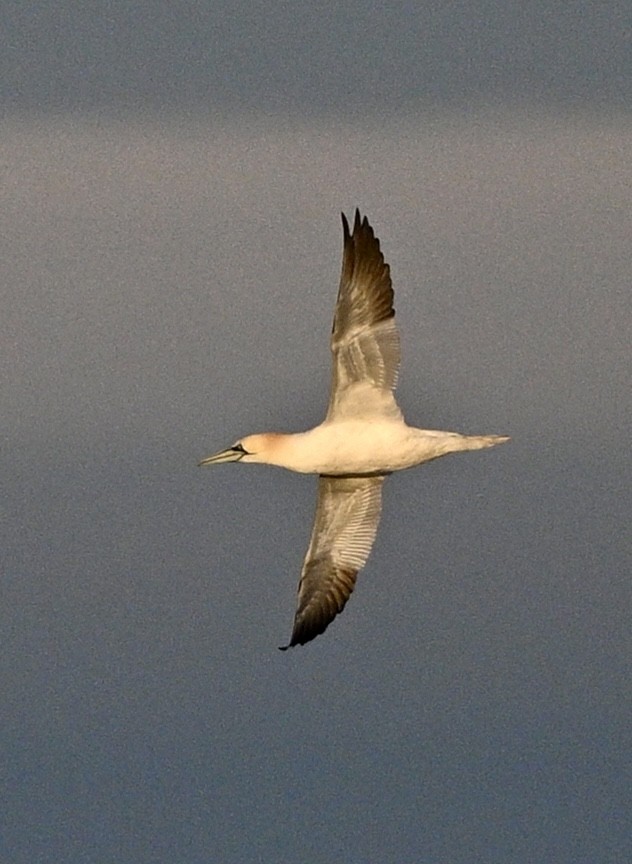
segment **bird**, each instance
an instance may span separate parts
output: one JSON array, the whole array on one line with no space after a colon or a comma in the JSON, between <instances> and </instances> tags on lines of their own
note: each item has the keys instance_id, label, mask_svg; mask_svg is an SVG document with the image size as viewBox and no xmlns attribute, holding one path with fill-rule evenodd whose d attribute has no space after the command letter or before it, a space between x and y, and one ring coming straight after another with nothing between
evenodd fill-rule
<instances>
[{"instance_id":1,"label":"bird","mask_svg":"<svg viewBox=\"0 0 632 864\"><path fill-rule=\"evenodd\" d=\"M290 641L281 650L308 643L323 632L346 605L373 546L381 513L383 484L388 475L456 452L488 448L511 440L507 435L468 435L450 431L429 430L408 426L394 396L400 363L400 336L395 322L394 297L390 271L369 221L356 207L352 230L342 212L343 242L342 267L331 336L332 374L329 403L324 421L310 430L294 433L267 433L247 435L227 448L199 461L202 467L226 463L259 463L282 467L295 472L318 475L317 503L313 527L299 582L297 604Z\"/></svg>"}]
</instances>

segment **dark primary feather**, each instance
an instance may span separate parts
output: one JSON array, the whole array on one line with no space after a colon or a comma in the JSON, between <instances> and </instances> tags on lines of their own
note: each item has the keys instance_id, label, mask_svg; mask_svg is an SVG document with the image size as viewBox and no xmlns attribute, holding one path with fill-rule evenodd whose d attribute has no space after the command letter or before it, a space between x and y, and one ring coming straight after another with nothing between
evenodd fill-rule
<instances>
[{"instance_id":1,"label":"dark primary feather","mask_svg":"<svg viewBox=\"0 0 632 864\"><path fill-rule=\"evenodd\" d=\"M344 338L351 331L368 327L394 316L393 299L394 295L391 282L389 265L385 263L380 247L379 241L375 236L366 216L362 220L356 208L353 229L351 234L345 214L341 214L343 226L344 244L342 270L333 327L332 345Z\"/></svg>"}]
</instances>

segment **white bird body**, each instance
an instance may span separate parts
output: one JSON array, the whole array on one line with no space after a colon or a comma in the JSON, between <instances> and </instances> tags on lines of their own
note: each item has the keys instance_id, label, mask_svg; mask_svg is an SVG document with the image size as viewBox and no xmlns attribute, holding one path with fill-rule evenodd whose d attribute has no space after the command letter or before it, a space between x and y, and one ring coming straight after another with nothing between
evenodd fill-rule
<instances>
[{"instance_id":1,"label":"white bird body","mask_svg":"<svg viewBox=\"0 0 632 864\"><path fill-rule=\"evenodd\" d=\"M306 643L324 631L343 608L354 588L357 574L364 565L374 542L381 511L381 491L385 477L393 472L412 467L450 453L487 448L509 440L508 436L473 436L452 432L420 429L407 425L394 397L400 359L399 334L394 320L393 293L389 270L369 222L356 211L352 234L343 213L344 246L343 263L331 341L333 360L332 382L328 411L323 423L307 431L293 434L265 433L246 436L230 447L203 460L200 464L209 465L225 462L264 463L303 473L319 475L318 497L313 529L299 584L298 605L289 646Z\"/></svg>"},{"instance_id":2,"label":"white bird body","mask_svg":"<svg viewBox=\"0 0 632 864\"><path fill-rule=\"evenodd\" d=\"M355 420L327 421L308 431L293 434L267 433L245 437L241 442L247 452L240 461L273 465L300 473L336 476L387 474L419 465L449 453L486 448L508 439L501 436L466 436L458 433L419 429L409 426L402 420L376 418L372 420Z\"/></svg>"}]
</instances>

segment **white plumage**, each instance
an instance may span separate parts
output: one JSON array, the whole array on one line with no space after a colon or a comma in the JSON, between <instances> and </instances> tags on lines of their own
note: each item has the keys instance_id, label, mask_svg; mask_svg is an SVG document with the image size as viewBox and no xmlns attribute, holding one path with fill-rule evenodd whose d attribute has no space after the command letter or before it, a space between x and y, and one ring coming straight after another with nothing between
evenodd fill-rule
<instances>
[{"instance_id":1,"label":"white plumage","mask_svg":"<svg viewBox=\"0 0 632 864\"><path fill-rule=\"evenodd\" d=\"M386 476L394 471L412 467L453 452L487 448L509 440L508 436L472 436L451 432L418 429L407 425L394 397L400 359L399 334L394 320L393 293L389 270L369 222L356 211L352 234L343 213L344 248L342 270L331 340L333 363L330 399L325 421L310 431L291 434L269 433L246 436L229 448L201 461L201 466L226 462L254 462L280 466L297 472L320 474L314 525L299 584L298 605L289 646L306 643L321 633L343 608L354 587L358 571L365 565L374 541L380 517L382 484Z\"/></svg>"}]
</instances>

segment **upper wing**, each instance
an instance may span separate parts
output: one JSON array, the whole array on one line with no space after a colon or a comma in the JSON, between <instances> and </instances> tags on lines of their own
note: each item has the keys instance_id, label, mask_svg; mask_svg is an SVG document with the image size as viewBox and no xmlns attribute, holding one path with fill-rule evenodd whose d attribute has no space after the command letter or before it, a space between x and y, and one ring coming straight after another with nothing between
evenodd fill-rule
<instances>
[{"instance_id":1,"label":"upper wing","mask_svg":"<svg viewBox=\"0 0 632 864\"><path fill-rule=\"evenodd\" d=\"M290 643L285 648L310 641L324 631L337 614L341 612L354 588L357 574L366 562L375 538L381 511L381 493L384 476L341 477L321 476L319 482L317 507L311 539L302 570L298 591L298 604Z\"/></svg>"},{"instance_id":2,"label":"upper wing","mask_svg":"<svg viewBox=\"0 0 632 864\"><path fill-rule=\"evenodd\" d=\"M346 415L360 416L364 413L399 414L392 392L396 385L400 358L399 334L394 320L393 295L389 266L385 262L378 241L366 217L362 219L356 208L352 234L346 218L342 213L344 244L342 269L331 340L333 359L332 385L327 419L340 418Z\"/></svg>"}]
</instances>

